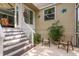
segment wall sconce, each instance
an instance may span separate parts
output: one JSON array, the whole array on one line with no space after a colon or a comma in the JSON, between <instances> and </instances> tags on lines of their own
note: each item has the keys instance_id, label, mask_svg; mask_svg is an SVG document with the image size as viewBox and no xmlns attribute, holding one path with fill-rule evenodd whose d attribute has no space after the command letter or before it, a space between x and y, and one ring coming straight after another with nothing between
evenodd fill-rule
<instances>
[{"instance_id":1,"label":"wall sconce","mask_svg":"<svg viewBox=\"0 0 79 59\"><path fill-rule=\"evenodd\" d=\"M37 17L40 18L40 15Z\"/></svg>"},{"instance_id":2,"label":"wall sconce","mask_svg":"<svg viewBox=\"0 0 79 59\"><path fill-rule=\"evenodd\" d=\"M63 10L60 12L65 13L67 12L67 9L61 9Z\"/></svg>"}]
</instances>

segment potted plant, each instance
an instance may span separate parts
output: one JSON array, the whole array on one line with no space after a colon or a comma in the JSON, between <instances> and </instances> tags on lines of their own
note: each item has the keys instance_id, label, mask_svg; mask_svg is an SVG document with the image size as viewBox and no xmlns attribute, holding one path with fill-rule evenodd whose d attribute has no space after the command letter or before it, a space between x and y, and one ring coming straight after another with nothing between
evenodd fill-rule
<instances>
[{"instance_id":1,"label":"potted plant","mask_svg":"<svg viewBox=\"0 0 79 59\"><path fill-rule=\"evenodd\" d=\"M35 46L41 42L41 35L39 33L35 33L34 36L34 44Z\"/></svg>"},{"instance_id":2,"label":"potted plant","mask_svg":"<svg viewBox=\"0 0 79 59\"><path fill-rule=\"evenodd\" d=\"M57 44L57 43L63 35L64 29L62 25L59 25L59 21L58 21L54 23L53 23L51 27L48 28L49 33L48 34L51 39L52 39L53 43Z\"/></svg>"}]
</instances>

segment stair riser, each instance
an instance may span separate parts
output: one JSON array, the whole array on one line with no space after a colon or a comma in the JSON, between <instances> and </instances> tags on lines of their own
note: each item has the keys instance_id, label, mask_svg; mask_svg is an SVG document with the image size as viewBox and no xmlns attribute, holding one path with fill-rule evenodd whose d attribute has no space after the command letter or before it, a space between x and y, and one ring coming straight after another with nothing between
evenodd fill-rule
<instances>
[{"instance_id":1,"label":"stair riser","mask_svg":"<svg viewBox=\"0 0 79 59\"><path fill-rule=\"evenodd\" d=\"M4 31L4 33L8 33L19 32L24 32L22 31Z\"/></svg>"},{"instance_id":2,"label":"stair riser","mask_svg":"<svg viewBox=\"0 0 79 59\"><path fill-rule=\"evenodd\" d=\"M25 33L21 31L22 32L14 32L10 33L12 32L8 33L4 33L7 35L16 34Z\"/></svg>"},{"instance_id":3,"label":"stair riser","mask_svg":"<svg viewBox=\"0 0 79 59\"><path fill-rule=\"evenodd\" d=\"M22 31L19 29L11 28L2 29L5 31L3 32L15 31Z\"/></svg>"},{"instance_id":4,"label":"stair riser","mask_svg":"<svg viewBox=\"0 0 79 59\"><path fill-rule=\"evenodd\" d=\"M20 33L16 34L9 34L5 35L5 37L12 36L20 35L24 35L26 33Z\"/></svg>"},{"instance_id":5,"label":"stair riser","mask_svg":"<svg viewBox=\"0 0 79 59\"><path fill-rule=\"evenodd\" d=\"M21 39L26 39L28 37L26 36L20 36L22 37L17 38L19 37L10 39L4 39L4 42L12 40Z\"/></svg>"},{"instance_id":6,"label":"stair riser","mask_svg":"<svg viewBox=\"0 0 79 59\"><path fill-rule=\"evenodd\" d=\"M10 43L4 45L4 48L7 47L14 45L16 45L22 42L26 41L28 40L24 39L20 41L15 43L10 44Z\"/></svg>"},{"instance_id":7,"label":"stair riser","mask_svg":"<svg viewBox=\"0 0 79 59\"><path fill-rule=\"evenodd\" d=\"M21 35L11 36L5 37L4 41L5 40L14 39L20 38L26 36L24 33L23 35Z\"/></svg>"}]
</instances>

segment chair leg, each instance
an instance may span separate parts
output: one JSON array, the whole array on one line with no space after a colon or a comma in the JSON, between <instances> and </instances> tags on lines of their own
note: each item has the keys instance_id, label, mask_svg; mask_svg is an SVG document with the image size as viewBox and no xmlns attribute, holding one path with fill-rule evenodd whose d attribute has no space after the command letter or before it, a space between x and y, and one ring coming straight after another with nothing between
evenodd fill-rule
<instances>
[{"instance_id":1,"label":"chair leg","mask_svg":"<svg viewBox=\"0 0 79 59\"><path fill-rule=\"evenodd\" d=\"M48 42L49 46L50 48L50 42Z\"/></svg>"},{"instance_id":2,"label":"chair leg","mask_svg":"<svg viewBox=\"0 0 79 59\"><path fill-rule=\"evenodd\" d=\"M49 48L51 43L49 39Z\"/></svg>"},{"instance_id":3,"label":"chair leg","mask_svg":"<svg viewBox=\"0 0 79 59\"><path fill-rule=\"evenodd\" d=\"M42 40L42 47L43 45L43 38Z\"/></svg>"},{"instance_id":4,"label":"chair leg","mask_svg":"<svg viewBox=\"0 0 79 59\"><path fill-rule=\"evenodd\" d=\"M72 50L74 50L72 42L71 43Z\"/></svg>"},{"instance_id":5,"label":"chair leg","mask_svg":"<svg viewBox=\"0 0 79 59\"><path fill-rule=\"evenodd\" d=\"M73 45L72 46L72 50L74 50Z\"/></svg>"},{"instance_id":6,"label":"chair leg","mask_svg":"<svg viewBox=\"0 0 79 59\"><path fill-rule=\"evenodd\" d=\"M60 43L59 45L58 43L58 49L59 47Z\"/></svg>"},{"instance_id":7,"label":"chair leg","mask_svg":"<svg viewBox=\"0 0 79 59\"><path fill-rule=\"evenodd\" d=\"M67 54L69 51L69 44L67 44Z\"/></svg>"}]
</instances>

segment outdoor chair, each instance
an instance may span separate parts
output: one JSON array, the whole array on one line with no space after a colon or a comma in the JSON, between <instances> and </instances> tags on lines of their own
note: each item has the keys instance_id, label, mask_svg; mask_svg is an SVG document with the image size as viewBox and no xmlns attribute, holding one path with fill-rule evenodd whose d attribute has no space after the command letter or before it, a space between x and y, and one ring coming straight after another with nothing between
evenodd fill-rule
<instances>
[{"instance_id":1,"label":"outdoor chair","mask_svg":"<svg viewBox=\"0 0 79 59\"><path fill-rule=\"evenodd\" d=\"M63 45L63 47L67 47L67 54L69 51L69 46L71 46L73 51L73 48L72 40L74 36L66 36L64 35L60 40L58 43L58 47L59 49L60 45ZM67 40L66 41L66 39L67 39ZM69 39L69 40L68 41L68 39Z\"/></svg>"},{"instance_id":2,"label":"outdoor chair","mask_svg":"<svg viewBox=\"0 0 79 59\"><path fill-rule=\"evenodd\" d=\"M50 39L48 38L49 39L42 38L42 46L46 44L47 43L50 48Z\"/></svg>"}]
</instances>

